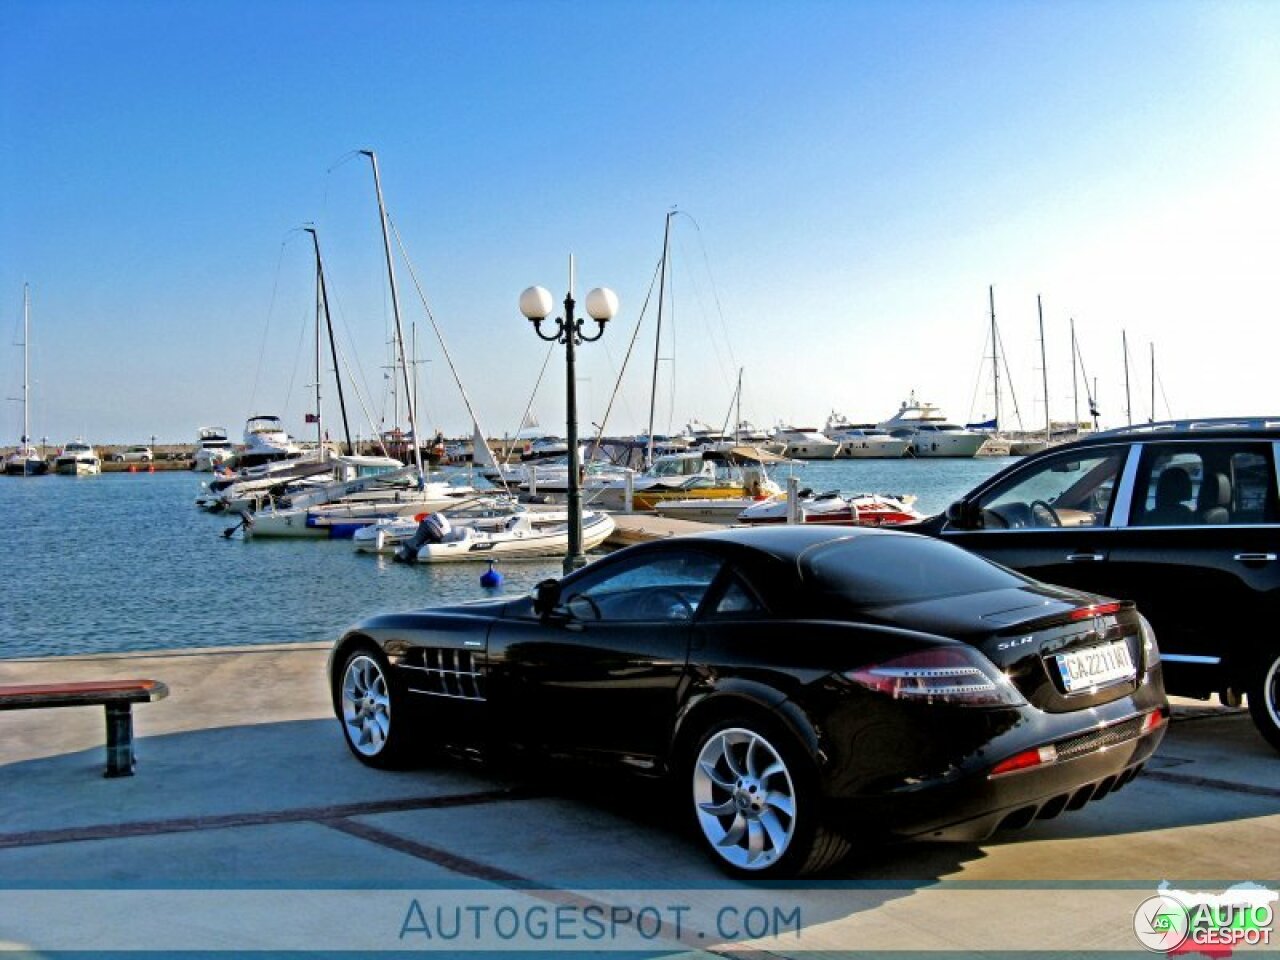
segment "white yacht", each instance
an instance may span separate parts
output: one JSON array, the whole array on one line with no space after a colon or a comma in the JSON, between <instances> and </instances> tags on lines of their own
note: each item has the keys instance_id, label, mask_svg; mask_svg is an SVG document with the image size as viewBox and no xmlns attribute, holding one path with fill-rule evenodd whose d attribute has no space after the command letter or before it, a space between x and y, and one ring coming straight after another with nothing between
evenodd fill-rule
<instances>
[{"instance_id":1,"label":"white yacht","mask_svg":"<svg viewBox=\"0 0 1280 960\"><path fill-rule=\"evenodd\" d=\"M279 417L272 415L258 415L248 418L244 431L244 449L238 456L238 466L245 468L298 456L304 451L288 434Z\"/></svg>"},{"instance_id":2,"label":"white yacht","mask_svg":"<svg viewBox=\"0 0 1280 960\"><path fill-rule=\"evenodd\" d=\"M873 423L852 423L839 414L833 411L823 432L828 437L841 443L836 458L898 458L903 456L910 444L909 440L892 436Z\"/></svg>"},{"instance_id":3,"label":"white yacht","mask_svg":"<svg viewBox=\"0 0 1280 960\"><path fill-rule=\"evenodd\" d=\"M811 427L794 427L780 424L774 434L774 440L786 444L782 454L788 458L806 460L833 459L836 455L841 443L833 440Z\"/></svg>"},{"instance_id":4,"label":"white yacht","mask_svg":"<svg viewBox=\"0 0 1280 960\"><path fill-rule=\"evenodd\" d=\"M877 426L892 436L909 442L907 456L938 458L968 458L976 455L987 439L987 435L950 422L939 408L927 402L917 402L913 392L909 399L903 402L895 415Z\"/></svg>"},{"instance_id":5,"label":"white yacht","mask_svg":"<svg viewBox=\"0 0 1280 960\"><path fill-rule=\"evenodd\" d=\"M53 468L58 475L96 475L101 473L101 460L93 447L82 439L78 438L67 443L55 459Z\"/></svg>"},{"instance_id":6,"label":"white yacht","mask_svg":"<svg viewBox=\"0 0 1280 960\"><path fill-rule=\"evenodd\" d=\"M211 472L230 460L235 455L226 427L199 427L196 445L193 469L198 472Z\"/></svg>"}]
</instances>

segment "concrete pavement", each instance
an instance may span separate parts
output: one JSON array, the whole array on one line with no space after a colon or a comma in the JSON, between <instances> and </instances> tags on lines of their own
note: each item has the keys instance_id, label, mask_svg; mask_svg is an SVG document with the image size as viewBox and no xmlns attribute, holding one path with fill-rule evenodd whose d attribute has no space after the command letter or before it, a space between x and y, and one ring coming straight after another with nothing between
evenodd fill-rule
<instances>
[{"instance_id":1,"label":"concrete pavement","mask_svg":"<svg viewBox=\"0 0 1280 960\"><path fill-rule=\"evenodd\" d=\"M821 880L779 889L727 880L678 828L660 791L613 777L516 774L458 760L438 760L406 773L368 770L350 757L328 704L324 644L0 661L0 684L151 676L170 685L169 699L135 708L138 768L133 778L103 779L103 710L86 708L0 713L0 943L39 951L142 948L260 950L526 949L544 952L669 951L726 955L748 948L783 956L813 951L1137 949L1126 923L1162 880L1178 888L1217 889L1248 879L1276 887L1280 872L1280 763L1242 711L1179 701L1170 733L1147 774L1105 801L979 845L914 844L867 851ZM447 939L449 917L476 918L476 939ZM548 913L573 921L549 938L527 919ZM525 922L514 938L488 923L506 911ZM595 938L594 909L617 928ZM1073 917L1067 927L1044 918Z\"/></svg>"}]
</instances>

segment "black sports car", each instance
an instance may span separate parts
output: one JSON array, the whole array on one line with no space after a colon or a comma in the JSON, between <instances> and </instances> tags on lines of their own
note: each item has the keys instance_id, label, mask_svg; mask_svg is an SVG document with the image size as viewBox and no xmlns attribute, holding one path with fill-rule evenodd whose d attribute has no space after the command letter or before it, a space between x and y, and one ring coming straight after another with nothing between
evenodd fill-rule
<instances>
[{"instance_id":1,"label":"black sports car","mask_svg":"<svg viewBox=\"0 0 1280 960\"><path fill-rule=\"evenodd\" d=\"M1154 636L1133 605L1043 584L935 539L888 530L791 527L727 531L650 543L620 551L562 579L542 582L532 595L375 617L350 630L335 646L330 663L333 703L354 756L375 767L400 764L425 740L484 750L510 746L599 761L674 779L709 852L729 870L759 876L807 872L832 864L867 834L981 839L1000 826L1021 826L1102 797L1133 779L1163 737L1168 713Z\"/></svg>"}]
</instances>

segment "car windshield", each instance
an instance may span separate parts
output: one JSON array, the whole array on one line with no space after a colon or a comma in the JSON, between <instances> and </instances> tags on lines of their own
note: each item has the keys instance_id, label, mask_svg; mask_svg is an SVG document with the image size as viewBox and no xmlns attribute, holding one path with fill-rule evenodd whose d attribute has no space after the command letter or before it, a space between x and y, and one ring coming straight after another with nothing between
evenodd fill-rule
<instances>
[{"instance_id":1,"label":"car windshield","mask_svg":"<svg viewBox=\"0 0 1280 960\"><path fill-rule=\"evenodd\" d=\"M900 535L865 535L820 545L805 552L800 558L801 576L816 592L842 599L860 607L893 604L1024 586L1028 582L1025 578L951 544L928 538Z\"/></svg>"}]
</instances>

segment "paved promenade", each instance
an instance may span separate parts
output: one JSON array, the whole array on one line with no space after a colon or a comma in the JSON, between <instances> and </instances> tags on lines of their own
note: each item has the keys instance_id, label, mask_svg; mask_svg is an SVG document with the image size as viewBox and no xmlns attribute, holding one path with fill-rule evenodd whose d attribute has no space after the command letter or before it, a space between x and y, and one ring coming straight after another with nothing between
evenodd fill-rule
<instances>
[{"instance_id":1,"label":"paved promenade","mask_svg":"<svg viewBox=\"0 0 1280 960\"><path fill-rule=\"evenodd\" d=\"M621 947L725 956L751 947L779 957L812 951L1138 949L1130 929L1135 908L1165 880L1180 888L1217 889L1249 879L1275 886L1280 873L1280 761L1240 711L1180 702L1170 734L1148 773L1121 792L1080 812L978 845L916 844L868 852L820 881L784 889L754 887L726 879L671 822L671 809L661 792L620 779L505 772L462 760L435 760L408 772L369 771L350 757L331 713L325 683L326 646L301 645L0 662L0 683L147 677L168 683L170 698L134 708L139 768L133 778L103 779L103 712L100 707L0 713L0 946L44 951L94 949L344 950L363 955L376 950L524 947L551 955L571 950L604 953ZM522 923L509 938L503 916Z\"/></svg>"}]
</instances>

